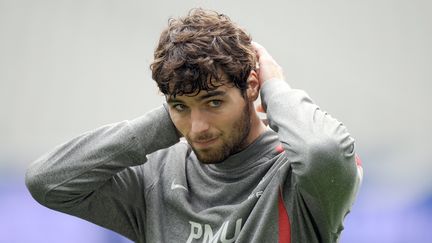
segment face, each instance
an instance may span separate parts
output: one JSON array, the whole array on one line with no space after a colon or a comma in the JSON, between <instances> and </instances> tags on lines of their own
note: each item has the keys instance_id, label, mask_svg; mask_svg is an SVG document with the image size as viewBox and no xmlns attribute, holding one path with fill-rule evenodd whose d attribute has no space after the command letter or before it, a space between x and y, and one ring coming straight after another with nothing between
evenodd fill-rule
<instances>
[{"instance_id":1,"label":"face","mask_svg":"<svg viewBox=\"0 0 432 243\"><path fill-rule=\"evenodd\" d=\"M167 101L170 107L169 112L174 124L179 131L186 139L201 162L208 164L221 162L231 155L243 149L248 143L247 138L251 129L250 106L252 105L243 98L239 89L227 85L223 85L212 91L202 91L195 96L184 96L168 97Z\"/></svg>"}]
</instances>

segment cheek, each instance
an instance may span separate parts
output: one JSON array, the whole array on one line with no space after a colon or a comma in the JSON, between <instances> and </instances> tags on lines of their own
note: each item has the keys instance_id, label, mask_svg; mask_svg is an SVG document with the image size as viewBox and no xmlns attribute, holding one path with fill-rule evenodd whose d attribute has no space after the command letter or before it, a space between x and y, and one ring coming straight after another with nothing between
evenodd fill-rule
<instances>
[{"instance_id":1,"label":"cheek","mask_svg":"<svg viewBox=\"0 0 432 243\"><path fill-rule=\"evenodd\" d=\"M187 134L188 130L188 123L187 119L184 118L177 114L175 114L171 113L171 119L174 125L181 134L183 135Z\"/></svg>"},{"instance_id":2,"label":"cheek","mask_svg":"<svg viewBox=\"0 0 432 243\"><path fill-rule=\"evenodd\" d=\"M213 119L214 123L213 124L218 127L219 130L223 130L228 133L233 132L232 129L235 129L235 126L239 120L240 119L241 119L243 111L241 110L237 110L221 115L218 116Z\"/></svg>"}]
</instances>

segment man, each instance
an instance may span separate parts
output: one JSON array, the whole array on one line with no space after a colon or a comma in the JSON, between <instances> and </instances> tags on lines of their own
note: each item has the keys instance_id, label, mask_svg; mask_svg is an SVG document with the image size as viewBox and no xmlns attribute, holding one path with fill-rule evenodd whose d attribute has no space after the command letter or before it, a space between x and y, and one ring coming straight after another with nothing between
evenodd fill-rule
<instances>
[{"instance_id":1,"label":"man","mask_svg":"<svg viewBox=\"0 0 432 243\"><path fill-rule=\"evenodd\" d=\"M261 45L252 42L249 36L226 16L208 10L194 9L185 18L171 19L167 28L163 32L155 52L155 60L151 66L153 77L167 101L164 105L134 120L108 125L86 133L58 147L33 163L27 172L26 183L34 198L47 207L82 218L115 231L137 242L336 242L343 228L342 223L353 202L360 183L361 170L355 158L354 142L343 125L318 108L303 91L293 89L284 81L281 68ZM261 93L262 105L259 110L267 113L269 127L261 121L253 104Z\"/></svg>"}]
</instances>

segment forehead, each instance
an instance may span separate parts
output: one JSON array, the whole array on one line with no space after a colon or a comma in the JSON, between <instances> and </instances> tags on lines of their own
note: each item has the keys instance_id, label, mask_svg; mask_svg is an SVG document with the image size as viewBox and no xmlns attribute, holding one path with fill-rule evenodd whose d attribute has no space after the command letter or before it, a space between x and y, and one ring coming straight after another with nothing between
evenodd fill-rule
<instances>
[{"instance_id":1,"label":"forehead","mask_svg":"<svg viewBox=\"0 0 432 243\"><path fill-rule=\"evenodd\" d=\"M178 73L163 83L161 91L166 95L181 96L179 95L191 96L195 96L201 91L211 91L216 89L220 86L227 84L233 83L225 72L219 70L215 73L208 71L202 70L198 67L192 67L188 68L186 67L179 70Z\"/></svg>"},{"instance_id":2,"label":"forehead","mask_svg":"<svg viewBox=\"0 0 432 243\"><path fill-rule=\"evenodd\" d=\"M166 95L165 97L168 103L172 102L191 101L196 101L196 102L204 100L209 98L216 97L225 97L235 95L235 93L237 93L238 88L232 85L228 84L222 84L215 89L209 90L202 90L199 92L194 94L188 95L175 95L177 96L170 95Z\"/></svg>"}]
</instances>

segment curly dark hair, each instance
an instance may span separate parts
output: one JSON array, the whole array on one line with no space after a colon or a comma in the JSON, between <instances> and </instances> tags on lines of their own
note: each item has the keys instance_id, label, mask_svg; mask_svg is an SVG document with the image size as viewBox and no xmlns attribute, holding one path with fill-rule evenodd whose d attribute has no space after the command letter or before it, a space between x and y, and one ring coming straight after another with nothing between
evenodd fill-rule
<instances>
[{"instance_id":1,"label":"curly dark hair","mask_svg":"<svg viewBox=\"0 0 432 243\"><path fill-rule=\"evenodd\" d=\"M154 60L150 67L152 71L152 78L156 81L160 91L166 95L194 95L203 90L214 90L220 85L230 83L241 90L242 95L247 88L247 78L256 65L256 56L251 43L251 38L244 30L234 23L225 15L214 11L198 8L191 10L187 16L178 19L170 18L168 22L168 26L161 34L160 39L154 54Z\"/></svg>"}]
</instances>

